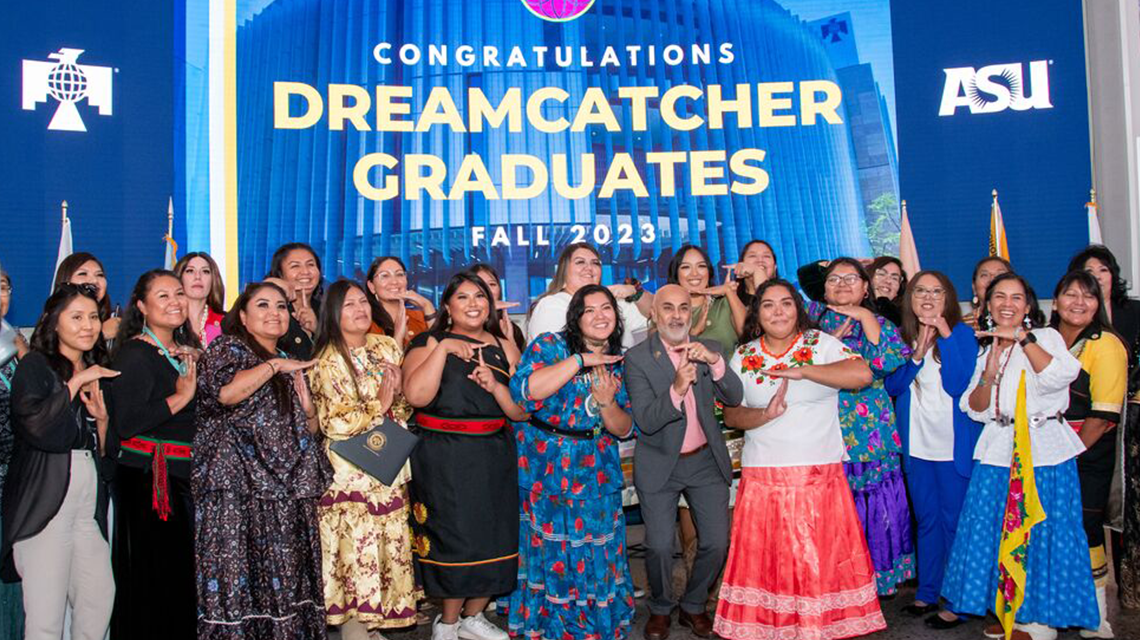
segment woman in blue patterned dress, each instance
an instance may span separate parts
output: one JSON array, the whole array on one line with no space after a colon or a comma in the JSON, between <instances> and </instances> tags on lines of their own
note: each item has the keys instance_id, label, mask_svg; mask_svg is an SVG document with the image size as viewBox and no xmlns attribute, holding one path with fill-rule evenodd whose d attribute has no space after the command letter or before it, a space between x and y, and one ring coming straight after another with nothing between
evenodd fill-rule
<instances>
[{"instance_id":1,"label":"woman in blue patterned dress","mask_svg":"<svg viewBox=\"0 0 1140 640\"><path fill-rule=\"evenodd\" d=\"M512 397L531 413L532 419L517 428L520 515L518 588L509 597L509 629L511 634L555 640L619 640L626 637L634 616L633 589L625 550L625 525L621 497L622 479L617 440L631 434L633 424L620 361L622 325L613 294L599 285L586 285L577 291L570 302L564 332L541 334L529 345L510 383Z\"/></svg>"},{"instance_id":2,"label":"woman in blue patterned dress","mask_svg":"<svg viewBox=\"0 0 1140 640\"><path fill-rule=\"evenodd\" d=\"M871 308L870 297L871 287L870 278L860 263L853 258L837 258L824 271L824 303L812 302L808 310L821 329L842 340L844 344L866 360L875 376L872 385L858 390L842 390L839 397L841 425L849 459L844 465L872 557L880 596L895 594L898 584L915 576L914 550L911 535L910 516L900 461L901 441L896 428L893 405L884 387L884 378L903 364L912 351L902 340L896 326Z\"/></svg>"}]
</instances>

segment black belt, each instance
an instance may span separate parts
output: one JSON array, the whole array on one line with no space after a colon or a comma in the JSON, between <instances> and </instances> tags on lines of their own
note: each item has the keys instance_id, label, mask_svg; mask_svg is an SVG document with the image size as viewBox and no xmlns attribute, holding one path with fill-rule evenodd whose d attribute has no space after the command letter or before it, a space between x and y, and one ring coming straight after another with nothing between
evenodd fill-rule
<instances>
[{"instance_id":1,"label":"black belt","mask_svg":"<svg viewBox=\"0 0 1140 640\"><path fill-rule=\"evenodd\" d=\"M573 430L561 428L550 424L535 417L530 417L529 424L541 430L554 435L572 438L582 440L590 440L595 438L600 434L601 430L600 426L590 430Z\"/></svg>"}]
</instances>

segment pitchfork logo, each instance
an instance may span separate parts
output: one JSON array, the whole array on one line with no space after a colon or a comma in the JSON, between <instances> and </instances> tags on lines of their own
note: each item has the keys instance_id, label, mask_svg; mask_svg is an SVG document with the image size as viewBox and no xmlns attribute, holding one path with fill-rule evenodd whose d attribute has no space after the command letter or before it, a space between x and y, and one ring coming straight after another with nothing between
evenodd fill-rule
<instances>
[{"instance_id":1,"label":"pitchfork logo","mask_svg":"<svg viewBox=\"0 0 1140 640\"><path fill-rule=\"evenodd\" d=\"M54 115L48 126L48 130L75 131L83 132L87 130L76 104L85 99L89 107L97 108L100 115L112 116L112 86L113 70L109 67L77 64L77 58L85 51L81 49L63 48L47 56L51 61L23 60L22 109L35 111L38 103L46 102L49 96L59 102Z\"/></svg>"}]
</instances>

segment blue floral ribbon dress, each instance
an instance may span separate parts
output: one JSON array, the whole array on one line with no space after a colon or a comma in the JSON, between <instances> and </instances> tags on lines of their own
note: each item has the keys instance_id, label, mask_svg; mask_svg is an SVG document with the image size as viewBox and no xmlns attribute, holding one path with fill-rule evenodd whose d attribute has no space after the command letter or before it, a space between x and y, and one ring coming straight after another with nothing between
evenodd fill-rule
<instances>
[{"instance_id":1,"label":"blue floral ribbon dress","mask_svg":"<svg viewBox=\"0 0 1140 640\"><path fill-rule=\"evenodd\" d=\"M510 384L512 397L541 422L563 429L595 434L581 439L556 435L527 423L516 424L520 514L518 587L508 598L510 634L552 640L619 640L626 637L634 617L633 589L626 553L625 524L620 491L623 483L617 440L603 428L600 415L589 407L590 388L588 375L580 373L550 397L538 401L529 394L529 377L536 371L572 356L561 333L544 333L528 346ZM623 383L614 399L629 412L629 399ZM620 381L624 375L620 363L611 370Z\"/></svg>"},{"instance_id":2,"label":"blue floral ribbon dress","mask_svg":"<svg viewBox=\"0 0 1140 640\"><path fill-rule=\"evenodd\" d=\"M883 316L875 315L882 329L878 346L868 340L859 322L853 322L842 342L867 361L874 376L872 384L859 390L842 390L839 395L839 411L843 436L850 459L843 464L867 540L876 574L878 594L883 595L895 594L898 584L915 577L915 561L907 496L901 468L901 441L897 430L893 404L884 386L884 378L904 364L912 351L902 340L897 327ZM830 310L826 305L812 301L808 308L809 315L818 322L820 329L829 333L838 329L848 317Z\"/></svg>"}]
</instances>

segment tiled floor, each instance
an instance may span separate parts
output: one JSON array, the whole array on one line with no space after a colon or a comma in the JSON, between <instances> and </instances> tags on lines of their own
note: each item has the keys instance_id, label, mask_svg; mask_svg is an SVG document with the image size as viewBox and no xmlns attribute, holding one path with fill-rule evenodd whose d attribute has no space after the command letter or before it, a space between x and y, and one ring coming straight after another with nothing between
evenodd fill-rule
<instances>
[{"instance_id":1,"label":"tiled floor","mask_svg":"<svg viewBox=\"0 0 1140 640\"><path fill-rule=\"evenodd\" d=\"M921 619L912 618L902 613L900 608L913 601L914 587L904 587L895 598L881 603L888 625L887 629L867 637L876 640L896 640L927 639L950 640L966 639L975 640L983 638L982 631L986 623L980 620L973 620L950 631L935 631L925 627ZM1115 596L1115 587L1109 586L1109 619L1114 629L1116 637L1121 640L1140 640L1140 610L1123 610L1118 606ZM424 626L401 631L392 631L385 634L391 640L430 640L430 626ZM643 640L642 628L648 615L644 600L638 600L637 618L629 640ZM644 562L635 555L631 562L631 571L636 585L645 586ZM669 640L695 640L688 630L674 625ZM643 534L642 526L631 526L628 530L629 543L634 546L641 541ZM679 560L675 565L675 582L679 585L683 584L686 571ZM1076 630L1062 631L1059 638L1077 640L1079 636ZM488 619L505 627L505 620L490 614ZM339 635L334 632L329 635L332 640L339 640Z\"/></svg>"}]
</instances>

